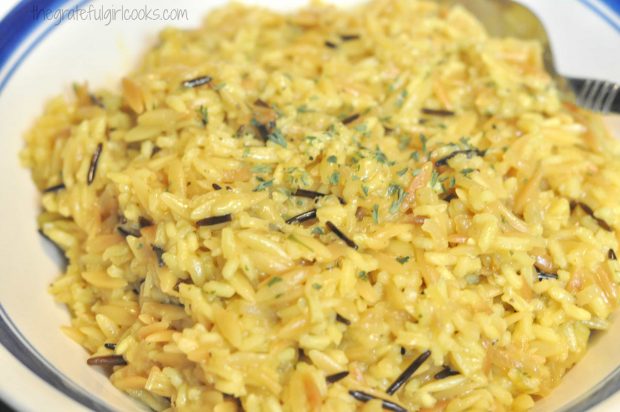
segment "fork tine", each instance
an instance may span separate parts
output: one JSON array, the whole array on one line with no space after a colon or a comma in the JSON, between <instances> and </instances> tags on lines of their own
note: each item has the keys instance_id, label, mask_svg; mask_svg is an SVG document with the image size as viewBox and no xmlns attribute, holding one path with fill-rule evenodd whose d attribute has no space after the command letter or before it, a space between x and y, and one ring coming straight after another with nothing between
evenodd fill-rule
<instances>
[{"instance_id":1,"label":"fork tine","mask_svg":"<svg viewBox=\"0 0 620 412\"><path fill-rule=\"evenodd\" d=\"M616 83L612 81L591 79L571 78L566 78L573 93L574 102L579 106L585 109L605 114L610 112L615 113L620 113L620 83Z\"/></svg>"},{"instance_id":2,"label":"fork tine","mask_svg":"<svg viewBox=\"0 0 620 412\"><path fill-rule=\"evenodd\" d=\"M584 84L582 86L577 97L577 102L580 104L585 101L585 98L593 82L591 79L586 79Z\"/></svg>"},{"instance_id":3,"label":"fork tine","mask_svg":"<svg viewBox=\"0 0 620 412\"><path fill-rule=\"evenodd\" d=\"M611 82L605 81L601 81L602 85L601 88L597 94L593 99L592 110L596 111L600 111L605 100L605 98L610 92L613 85Z\"/></svg>"},{"instance_id":4,"label":"fork tine","mask_svg":"<svg viewBox=\"0 0 620 412\"><path fill-rule=\"evenodd\" d=\"M608 113L611 109L613 103L620 90L620 84L613 84L604 103L602 104L601 111L604 113Z\"/></svg>"},{"instance_id":5,"label":"fork tine","mask_svg":"<svg viewBox=\"0 0 620 412\"><path fill-rule=\"evenodd\" d=\"M596 81L593 81L593 85L588 94L583 104L586 108L591 109L593 108L593 105L594 99L598 92L602 84L602 82L598 81L594 80Z\"/></svg>"}]
</instances>

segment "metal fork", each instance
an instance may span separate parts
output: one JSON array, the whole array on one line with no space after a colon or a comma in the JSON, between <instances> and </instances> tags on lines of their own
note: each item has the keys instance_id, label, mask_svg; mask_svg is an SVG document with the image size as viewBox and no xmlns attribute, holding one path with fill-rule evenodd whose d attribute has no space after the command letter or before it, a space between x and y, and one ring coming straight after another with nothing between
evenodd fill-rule
<instances>
[{"instance_id":1,"label":"metal fork","mask_svg":"<svg viewBox=\"0 0 620 412\"><path fill-rule=\"evenodd\" d=\"M607 81L588 79L567 78L576 95L576 100L577 104L587 109L603 113L620 113L620 84Z\"/></svg>"},{"instance_id":2,"label":"metal fork","mask_svg":"<svg viewBox=\"0 0 620 412\"><path fill-rule=\"evenodd\" d=\"M575 103L583 108L605 114L610 113L620 114L620 84L603 80L566 77L559 74L556 68L550 43L547 33L541 21L533 12L523 5L511 0L436 0L441 3L452 5L460 5L464 7L477 17L492 36L511 37L539 41L543 47L543 60L546 69L554 79L561 93L563 99Z\"/></svg>"}]
</instances>

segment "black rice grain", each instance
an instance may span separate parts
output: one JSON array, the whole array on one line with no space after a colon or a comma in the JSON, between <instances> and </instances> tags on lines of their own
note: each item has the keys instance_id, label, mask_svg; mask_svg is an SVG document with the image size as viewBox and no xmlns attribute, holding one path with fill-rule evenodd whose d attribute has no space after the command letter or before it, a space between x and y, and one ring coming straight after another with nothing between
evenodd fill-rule
<instances>
[{"instance_id":1,"label":"black rice grain","mask_svg":"<svg viewBox=\"0 0 620 412\"><path fill-rule=\"evenodd\" d=\"M420 367L431 355L431 351L427 350L417 357L401 374L388 388L385 392L392 396L399 388L403 386Z\"/></svg>"},{"instance_id":2,"label":"black rice grain","mask_svg":"<svg viewBox=\"0 0 620 412\"><path fill-rule=\"evenodd\" d=\"M232 216L231 214L227 214L225 215L208 217L200 220L195 223L199 226L208 226L220 224L230 222L232 221Z\"/></svg>"},{"instance_id":3,"label":"black rice grain","mask_svg":"<svg viewBox=\"0 0 620 412\"><path fill-rule=\"evenodd\" d=\"M326 221L326 226L338 237L348 246L356 250L358 249L358 245L352 240L348 237L337 227L330 221Z\"/></svg>"},{"instance_id":4,"label":"black rice grain","mask_svg":"<svg viewBox=\"0 0 620 412\"><path fill-rule=\"evenodd\" d=\"M208 76L202 76L182 82L182 86L186 88L194 88L205 85L211 82L212 81L212 77Z\"/></svg>"},{"instance_id":5,"label":"black rice grain","mask_svg":"<svg viewBox=\"0 0 620 412\"><path fill-rule=\"evenodd\" d=\"M43 193L50 193L57 192L61 190L64 190L66 187L64 183L60 183L60 184L49 187L43 190Z\"/></svg>"},{"instance_id":6,"label":"black rice grain","mask_svg":"<svg viewBox=\"0 0 620 412\"><path fill-rule=\"evenodd\" d=\"M349 371L344 371L342 372L341 372L326 376L326 381L329 383L335 383L343 379L349 375Z\"/></svg>"},{"instance_id":7,"label":"black rice grain","mask_svg":"<svg viewBox=\"0 0 620 412\"><path fill-rule=\"evenodd\" d=\"M92 184L96 176L97 169L102 150L103 146L102 143L99 143L92 157L87 177L87 183L88 185Z\"/></svg>"},{"instance_id":8,"label":"black rice grain","mask_svg":"<svg viewBox=\"0 0 620 412\"><path fill-rule=\"evenodd\" d=\"M120 366L127 365L126 361L122 355L108 355L104 356L100 356L92 357L87 360L87 364L91 366Z\"/></svg>"},{"instance_id":9,"label":"black rice grain","mask_svg":"<svg viewBox=\"0 0 620 412\"><path fill-rule=\"evenodd\" d=\"M377 399L382 401L382 407L387 410L395 412L407 412L407 409L391 401L379 398L375 396L362 391L353 390L349 390L349 394L355 399L361 402L365 403L372 400Z\"/></svg>"},{"instance_id":10,"label":"black rice grain","mask_svg":"<svg viewBox=\"0 0 620 412\"><path fill-rule=\"evenodd\" d=\"M310 210L302 213L298 215L292 217L286 220L286 224L290 224L301 223L311 220L316 219L317 215L316 216L317 211L316 209L312 209Z\"/></svg>"},{"instance_id":11,"label":"black rice grain","mask_svg":"<svg viewBox=\"0 0 620 412\"><path fill-rule=\"evenodd\" d=\"M455 112L443 109L436 109L422 108L422 113L428 115L434 116L447 117L454 116Z\"/></svg>"}]
</instances>

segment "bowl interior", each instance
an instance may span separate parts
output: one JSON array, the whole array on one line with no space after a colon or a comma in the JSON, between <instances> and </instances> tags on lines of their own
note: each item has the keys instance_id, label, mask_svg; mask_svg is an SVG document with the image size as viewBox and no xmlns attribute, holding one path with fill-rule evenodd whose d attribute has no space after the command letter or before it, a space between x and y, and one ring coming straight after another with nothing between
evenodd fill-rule
<instances>
[{"instance_id":1,"label":"bowl interior","mask_svg":"<svg viewBox=\"0 0 620 412\"><path fill-rule=\"evenodd\" d=\"M139 410L139 406L112 387L102 373L86 365L87 353L60 331L60 326L68 323L69 317L64 307L55 303L47 291L47 286L59 273L59 255L36 232L36 219L39 209L39 198L27 171L20 166L17 156L22 146L22 135L41 112L45 100L60 93L68 93L73 81L86 81L94 88L102 87L117 88L120 77L132 69L145 49L155 41L157 32L165 26L195 27L210 8L223 4L225 0L214 0L199 3L189 0L176 1L173 6L164 0L148 1L149 8L181 8L187 10L187 18L175 21L118 21L110 22L68 21L43 34L54 22L32 21L39 39L6 82L0 81L0 133L3 138L0 142L0 218L2 222L2 235L0 239L1 261L4 285L0 290L0 317L12 330L31 356L37 357L52 374L56 374L73 390L94 402L91 408L100 409ZM585 74L620 81L620 54L610 52L618 33L577 1L566 2L566 8L558 8L555 0L524 0L543 16L556 16L552 19L544 19L550 32L561 72L574 75ZM620 351L615 350L620 336L620 322L614 322L611 330L594 337L592 346L584 358L567 376L559 388L537 406L542 410L558 410L582 398L612 375L620 363ZM304 0L255 0L246 3L256 3L283 10L290 10L305 4ZM608 120L616 137L620 136L620 119L616 117ZM111 9L117 6L111 0L100 0L95 6ZM589 44L575 38L575 33L598 40ZM131 2L136 9L147 6L146 0ZM349 5L357 0L342 0L334 3ZM576 30L586 26L589 30Z\"/></svg>"}]
</instances>

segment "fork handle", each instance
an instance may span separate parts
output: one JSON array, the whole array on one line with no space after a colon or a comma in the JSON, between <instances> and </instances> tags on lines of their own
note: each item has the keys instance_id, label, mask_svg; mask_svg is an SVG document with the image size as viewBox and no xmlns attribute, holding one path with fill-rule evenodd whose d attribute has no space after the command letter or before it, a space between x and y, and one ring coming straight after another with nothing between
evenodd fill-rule
<instances>
[{"instance_id":1,"label":"fork handle","mask_svg":"<svg viewBox=\"0 0 620 412\"><path fill-rule=\"evenodd\" d=\"M576 98L576 103L580 106L587 109L605 114L610 113L620 114L620 83L616 83L609 81L591 79L573 78L567 78Z\"/></svg>"}]
</instances>

